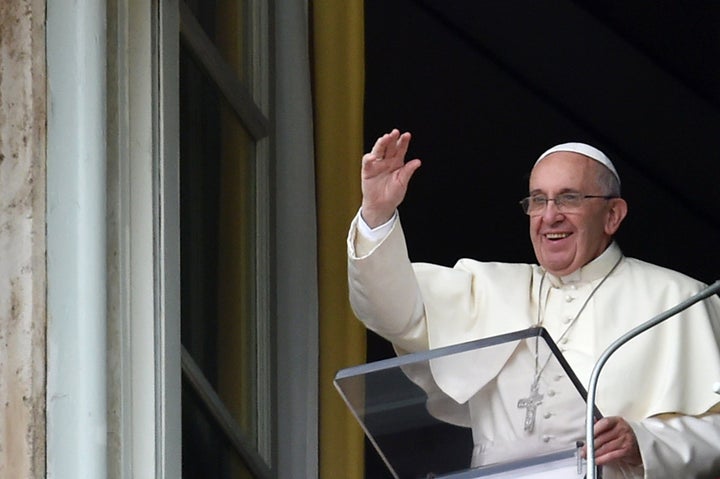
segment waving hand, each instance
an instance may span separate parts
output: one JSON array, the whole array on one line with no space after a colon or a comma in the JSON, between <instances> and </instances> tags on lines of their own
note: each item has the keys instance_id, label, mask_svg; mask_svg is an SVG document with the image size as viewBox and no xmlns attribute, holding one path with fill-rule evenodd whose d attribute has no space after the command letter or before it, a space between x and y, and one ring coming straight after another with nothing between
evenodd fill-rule
<instances>
[{"instance_id":1,"label":"waving hand","mask_svg":"<svg viewBox=\"0 0 720 479\"><path fill-rule=\"evenodd\" d=\"M404 199L410 179L422 162L417 158L405 163L405 157L411 137L409 131L401 134L396 128L378 139L370 152L364 155L362 159L361 180L363 198L362 203L362 217L371 228L381 225L391 218L395 210Z\"/></svg>"}]
</instances>

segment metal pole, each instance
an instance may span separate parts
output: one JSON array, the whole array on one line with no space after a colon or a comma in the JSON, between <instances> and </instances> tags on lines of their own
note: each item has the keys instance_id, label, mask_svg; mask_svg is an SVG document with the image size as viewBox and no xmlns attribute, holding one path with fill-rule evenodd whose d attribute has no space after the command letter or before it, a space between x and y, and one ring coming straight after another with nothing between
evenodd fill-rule
<instances>
[{"instance_id":1,"label":"metal pole","mask_svg":"<svg viewBox=\"0 0 720 479\"><path fill-rule=\"evenodd\" d=\"M598 378L601 370L611 355L624 344L640 334L700 301L720 291L720 279L714 283L676 306L654 317L631 330L612 343L602 354L594 366L589 382L586 412L586 434L587 456L587 479L596 479L594 436L594 408Z\"/></svg>"}]
</instances>

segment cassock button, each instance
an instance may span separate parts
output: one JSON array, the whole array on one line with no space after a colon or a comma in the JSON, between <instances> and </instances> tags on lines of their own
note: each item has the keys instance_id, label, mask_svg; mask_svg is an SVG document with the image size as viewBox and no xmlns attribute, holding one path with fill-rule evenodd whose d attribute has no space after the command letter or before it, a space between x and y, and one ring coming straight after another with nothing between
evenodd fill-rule
<instances>
[{"instance_id":1,"label":"cassock button","mask_svg":"<svg viewBox=\"0 0 720 479\"><path fill-rule=\"evenodd\" d=\"M548 435L543 435L542 437L542 441L546 443L550 442L552 438L552 437Z\"/></svg>"},{"instance_id":2,"label":"cassock button","mask_svg":"<svg viewBox=\"0 0 720 479\"><path fill-rule=\"evenodd\" d=\"M555 382L558 382L565 376L561 375L555 375L557 376L553 376L555 377L553 378Z\"/></svg>"},{"instance_id":3,"label":"cassock button","mask_svg":"<svg viewBox=\"0 0 720 479\"><path fill-rule=\"evenodd\" d=\"M571 323L570 322L574 319L571 316L569 316L567 317L563 320L564 325L565 324Z\"/></svg>"},{"instance_id":4,"label":"cassock button","mask_svg":"<svg viewBox=\"0 0 720 479\"><path fill-rule=\"evenodd\" d=\"M570 340L566 337L567 338L562 338L560 342L560 344L564 344L563 345L568 343L569 341Z\"/></svg>"},{"instance_id":5,"label":"cassock button","mask_svg":"<svg viewBox=\"0 0 720 479\"><path fill-rule=\"evenodd\" d=\"M575 300L575 297L571 295L567 295L565 299L567 303L569 303Z\"/></svg>"},{"instance_id":6,"label":"cassock button","mask_svg":"<svg viewBox=\"0 0 720 479\"><path fill-rule=\"evenodd\" d=\"M546 419L550 419L548 418L552 417L552 413L551 412L547 412L542 416Z\"/></svg>"},{"instance_id":7,"label":"cassock button","mask_svg":"<svg viewBox=\"0 0 720 479\"><path fill-rule=\"evenodd\" d=\"M549 390L547 393L549 397L552 397L556 395L554 394L556 394L554 390Z\"/></svg>"}]
</instances>

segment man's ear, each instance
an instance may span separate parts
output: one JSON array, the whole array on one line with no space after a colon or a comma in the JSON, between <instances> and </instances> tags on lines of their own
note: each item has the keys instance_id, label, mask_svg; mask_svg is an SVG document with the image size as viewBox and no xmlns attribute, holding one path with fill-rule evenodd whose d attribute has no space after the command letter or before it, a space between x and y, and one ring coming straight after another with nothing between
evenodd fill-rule
<instances>
[{"instance_id":1,"label":"man's ear","mask_svg":"<svg viewBox=\"0 0 720 479\"><path fill-rule=\"evenodd\" d=\"M605 233L612 237L616 233L627 214L628 210L627 202L622 198L614 198L609 200L608 199L609 205L605 226Z\"/></svg>"}]
</instances>

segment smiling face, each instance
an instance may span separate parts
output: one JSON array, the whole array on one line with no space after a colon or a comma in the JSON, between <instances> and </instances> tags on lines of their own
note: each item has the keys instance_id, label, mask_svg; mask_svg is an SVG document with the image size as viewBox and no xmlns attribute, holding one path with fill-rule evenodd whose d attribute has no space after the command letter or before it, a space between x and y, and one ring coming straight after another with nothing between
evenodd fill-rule
<instances>
[{"instance_id":1,"label":"smiling face","mask_svg":"<svg viewBox=\"0 0 720 479\"><path fill-rule=\"evenodd\" d=\"M530 235L537 260L547 271L558 276L565 276L577 270L597 257L606 249L627 213L627 206L624 200L620 198L608 199L593 198L583 200L581 207L570 212L559 212L554 202L550 201L540 215L530 217ZM555 152L546 157L535 166L530 177L530 195L544 195L549 198L555 198L558 194L572 192L587 195L607 195L600 185L599 178L604 166L597 162L581 154L570 152Z\"/></svg>"}]
</instances>

